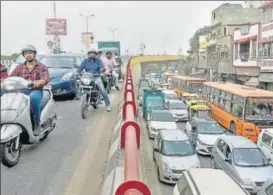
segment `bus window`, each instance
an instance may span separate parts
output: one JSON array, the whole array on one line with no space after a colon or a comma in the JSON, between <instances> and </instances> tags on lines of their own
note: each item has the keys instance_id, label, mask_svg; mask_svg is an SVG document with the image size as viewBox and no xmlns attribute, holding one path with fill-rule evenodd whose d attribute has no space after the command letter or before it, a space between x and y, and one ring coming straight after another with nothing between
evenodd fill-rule
<instances>
[{"instance_id":1,"label":"bus window","mask_svg":"<svg viewBox=\"0 0 273 195\"><path fill-rule=\"evenodd\" d=\"M247 98L246 103L246 110L245 115L246 120L272 120L273 114L273 98Z\"/></svg>"},{"instance_id":2,"label":"bus window","mask_svg":"<svg viewBox=\"0 0 273 195\"><path fill-rule=\"evenodd\" d=\"M236 95L233 95L232 105L231 112L234 115L242 119L243 107L243 98Z\"/></svg>"},{"instance_id":3,"label":"bus window","mask_svg":"<svg viewBox=\"0 0 273 195\"><path fill-rule=\"evenodd\" d=\"M225 92L224 91L220 91L219 102L219 106L224 109L225 109Z\"/></svg>"},{"instance_id":4,"label":"bus window","mask_svg":"<svg viewBox=\"0 0 273 195\"><path fill-rule=\"evenodd\" d=\"M211 88L210 97L211 98L209 98L211 103L215 102L214 101L214 88Z\"/></svg>"},{"instance_id":5,"label":"bus window","mask_svg":"<svg viewBox=\"0 0 273 195\"><path fill-rule=\"evenodd\" d=\"M213 103L218 106L219 102L219 97L220 91L218 89L214 89L214 99Z\"/></svg>"}]
</instances>

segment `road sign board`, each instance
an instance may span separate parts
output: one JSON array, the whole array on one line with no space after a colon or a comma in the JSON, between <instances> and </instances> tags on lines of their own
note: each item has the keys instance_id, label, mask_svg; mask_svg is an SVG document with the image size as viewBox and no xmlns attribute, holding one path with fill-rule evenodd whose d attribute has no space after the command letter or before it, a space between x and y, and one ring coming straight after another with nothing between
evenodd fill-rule
<instances>
[{"instance_id":1,"label":"road sign board","mask_svg":"<svg viewBox=\"0 0 273 195\"><path fill-rule=\"evenodd\" d=\"M52 46L53 48L54 43L52 41L48 41L47 44L47 46L51 48Z\"/></svg>"}]
</instances>

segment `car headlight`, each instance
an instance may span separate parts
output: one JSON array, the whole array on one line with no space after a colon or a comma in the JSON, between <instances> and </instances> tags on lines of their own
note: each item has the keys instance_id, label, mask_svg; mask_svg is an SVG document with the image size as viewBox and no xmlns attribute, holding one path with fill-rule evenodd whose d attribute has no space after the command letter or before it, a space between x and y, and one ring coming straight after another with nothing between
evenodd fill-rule
<instances>
[{"instance_id":1,"label":"car headlight","mask_svg":"<svg viewBox=\"0 0 273 195\"><path fill-rule=\"evenodd\" d=\"M252 187L253 186L253 182L249 179L242 179L241 185L242 184L244 186L251 186Z\"/></svg>"},{"instance_id":2,"label":"car headlight","mask_svg":"<svg viewBox=\"0 0 273 195\"><path fill-rule=\"evenodd\" d=\"M67 81L71 79L73 75L73 74L74 73L70 72L68 73L67 73L64 75L63 76L61 79L61 81Z\"/></svg>"},{"instance_id":3,"label":"car headlight","mask_svg":"<svg viewBox=\"0 0 273 195\"><path fill-rule=\"evenodd\" d=\"M208 145L203 142L198 138L197 141L198 141L200 145Z\"/></svg>"},{"instance_id":4,"label":"car headlight","mask_svg":"<svg viewBox=\"0 0 273 195\"><path fill-rule=\"evenodd\" d=\"M89 78L82 78L81 81L83 85L90 85L91 81L91 79Z\"/></svg>"},{"instance_id":5,"label":"car headlight","mask_svg":"<svg viewBox=\"0 0 273 195\"><path fill-rule=\"evenodd\" d=\"M163 170L166 172L170 172L171 171L169 166L167 165L169 164L163 163Z\"/></svg>"}]
</instances>

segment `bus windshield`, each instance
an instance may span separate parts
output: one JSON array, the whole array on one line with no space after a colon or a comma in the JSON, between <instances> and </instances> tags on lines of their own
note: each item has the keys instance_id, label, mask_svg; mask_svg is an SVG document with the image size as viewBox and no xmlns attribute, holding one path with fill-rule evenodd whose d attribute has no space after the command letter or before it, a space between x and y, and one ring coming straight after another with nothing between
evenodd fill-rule
<instances>
[{"instance_id":1,"label":"bus windshield","mask_svg":"<svg viewBox=\"0 0 273 195\"><path fill-rule=\"evenodd\" d=\"M273 98L266 98L260 97L262 98L254 97L247 98L246 105L245 119L248 120L268 120L272 121L273 117Z\"/></svg>"},{"instance_id":2,"label":"bus windshield","mask_svg":"<svg viewBox=\"0 0 273 195\"><path fill-rule=\"evenodd\" d=\"M187 92L192 93L197 93L203 91L203 88L202 83L188 83L188 87Z\"/></svg>"}]
</instances>

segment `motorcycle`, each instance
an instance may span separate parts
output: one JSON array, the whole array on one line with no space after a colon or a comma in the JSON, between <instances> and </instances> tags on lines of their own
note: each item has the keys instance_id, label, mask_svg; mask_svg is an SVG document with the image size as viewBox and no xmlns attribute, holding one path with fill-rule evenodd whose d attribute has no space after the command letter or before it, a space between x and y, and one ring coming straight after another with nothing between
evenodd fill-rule
<instances>
[{"instance_id":1,"label":"motorcycle","mask_svg":"<svg viewBox=\"0 0 273 195\"><path fill-rule=\"evenodd\" d=\"M53 99L53 95L49 86L45 86L43 90L43 98L41 102L41 133L37 136L32 133L35 127L34 122L34 118L33 113L31 109L30 102L30 97L22 92L33 88L35 82L24 79L20 77L7 77L1 84L1 88L6 91L1 97L1 142L0 155L3 166L11 167L15 166L19 161L21 154L22 145L36 144L46 139L51 131L53 131L56 125L57 116L55 110L55 103Z\"/></svg>"},{"instance_id":2,"label":"motorcycle","mask_svg":"<svg viewBox=\"0 0 273 195\"><path fill-rule=\"evenodd\" d=\"M81 93L81 116L84 120L87 116L89 107L90 107L90 105L95 109L97 109L98 105L102 103L102 96L95 81L95 74L87 72L84 72L81 77L80 80L80 88L79 86ZM101 73L105 70L103 70L99 73Z\"/></svg>"}]
</instances>

